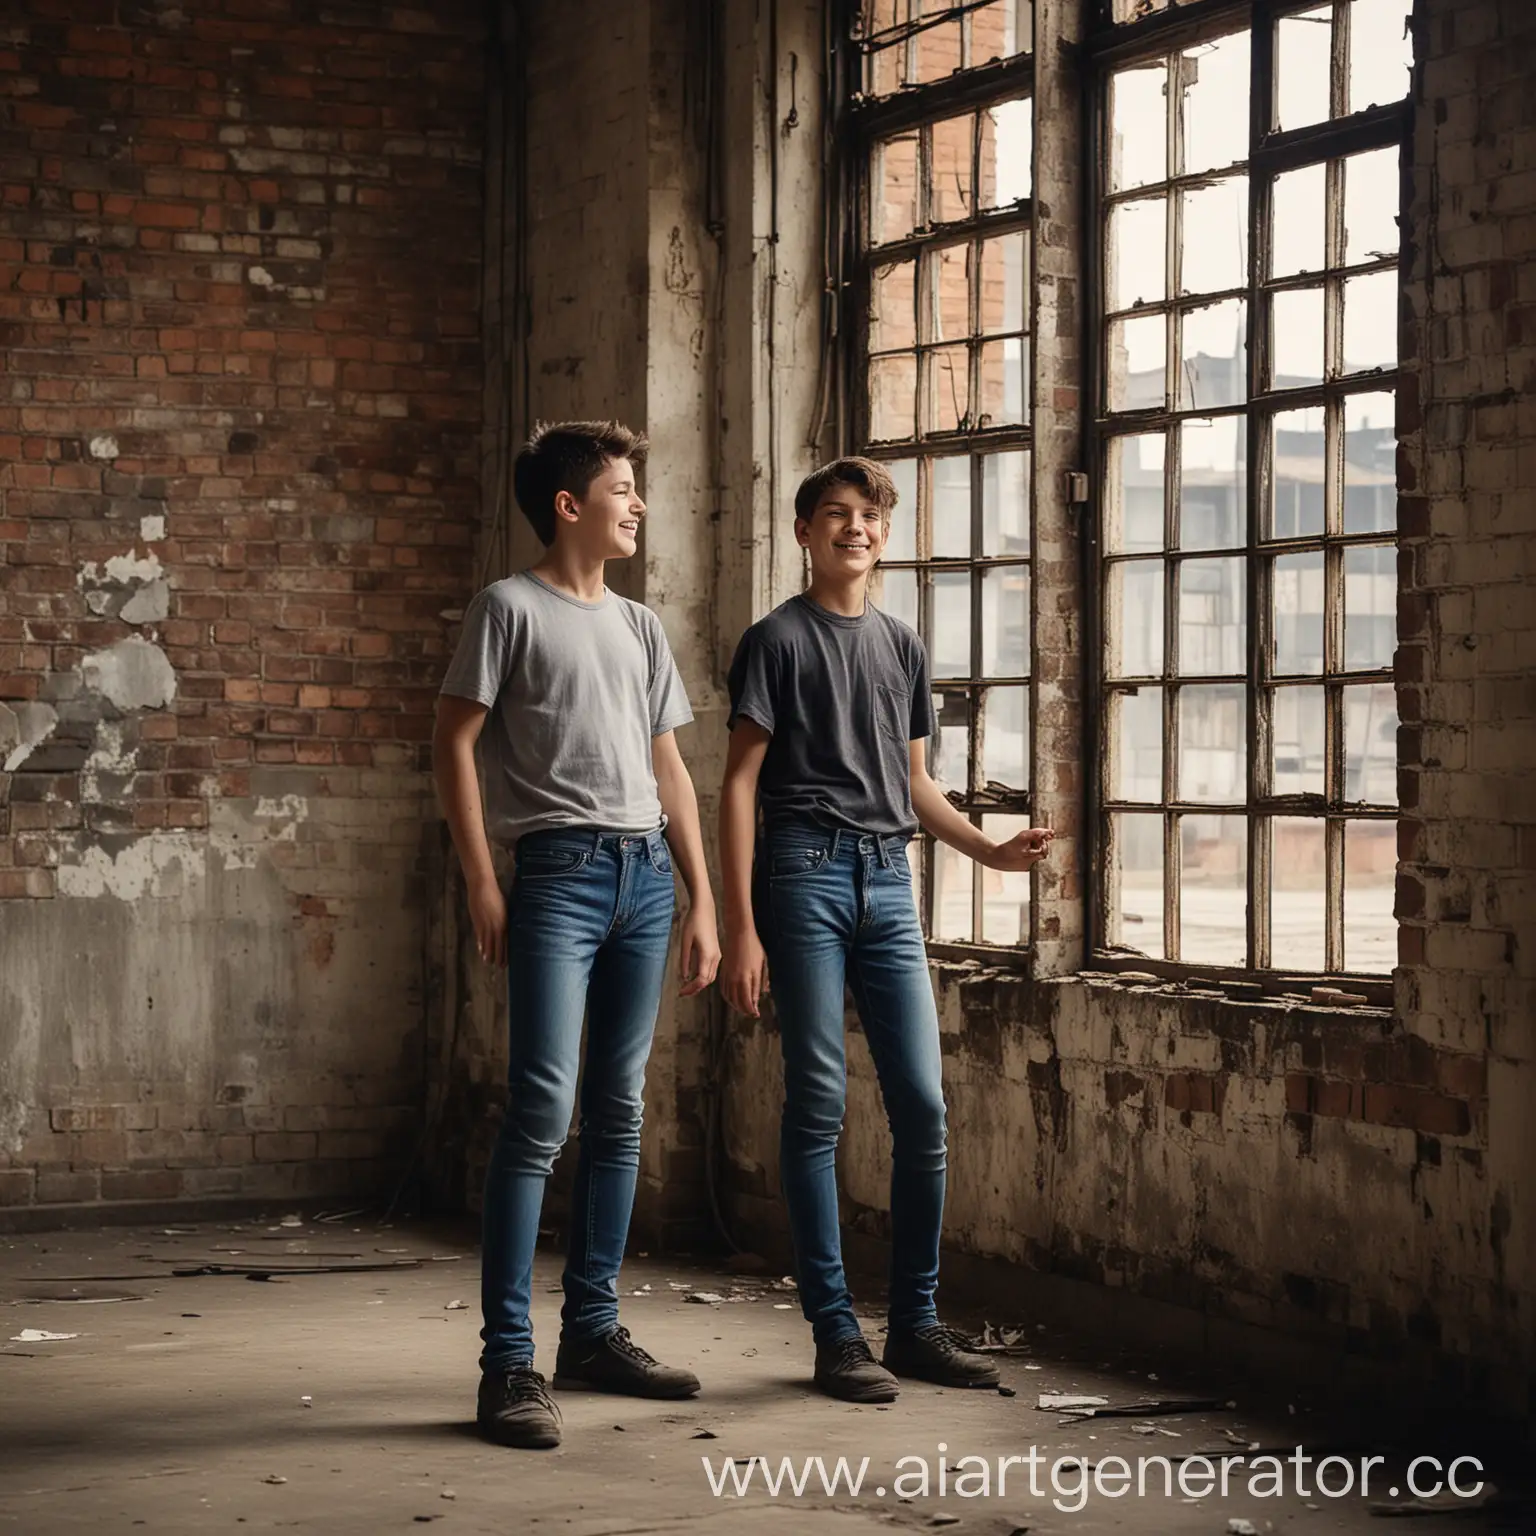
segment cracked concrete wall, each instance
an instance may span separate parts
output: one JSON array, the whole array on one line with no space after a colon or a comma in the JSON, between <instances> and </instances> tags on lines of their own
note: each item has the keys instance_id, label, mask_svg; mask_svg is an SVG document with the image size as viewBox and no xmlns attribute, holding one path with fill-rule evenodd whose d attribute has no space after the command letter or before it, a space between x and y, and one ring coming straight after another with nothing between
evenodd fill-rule
<instances>
[{"instance_id":1,"label":"cracked concrete wall","mask_svg":"<svg viewBox=\"0 0 1536 1536\"><path fill-rule=\"evenodd\" d=\"M79 4L68 17L42 2L11 7L5 26L7 129L0 231L0 1033L0 1205L373 1192L397 1176L422 1119L430 967L424 950L425 888L440 861L425 760L432 699L474 534L480 373L477 245L483 68L479 8L452 4L429 14L363 4L324 19L211 4L193 21L175 6Z\"/></svg>"}]
</instances>

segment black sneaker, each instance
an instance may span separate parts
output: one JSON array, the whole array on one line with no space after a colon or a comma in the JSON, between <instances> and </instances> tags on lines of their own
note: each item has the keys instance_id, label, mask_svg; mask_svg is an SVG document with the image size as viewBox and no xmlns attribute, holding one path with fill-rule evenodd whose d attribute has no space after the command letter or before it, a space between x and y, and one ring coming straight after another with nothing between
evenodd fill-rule
<instances>
[{"instance_id":1,"label":"black sneaker","mask_svg":"<svg viewBox=\"0 0 1536 1536\"><path fill-rule=\"evenodd\" d=\"M863 1335L855 1335L817 1348L814 1378L815 1385L828 1396L855 1403L877 1403L893 1401L899 1395L899 1386L894 1376L875 1360Z\"/></svg>"},{"instance_id":2,"label":"black sneaker","mask_svg":"<svg viewBox=\"0 0 1536 1536\"><path fill-rule=\"evenodd\" d=\"M478 1396L477 1421L481 1434L493 1443L515 1448L551 1448L561 1443L560 1413L549 1394L544 1378L529 1365L516 1365L499 1370L482 1373Z\"/></svg>"},{"instance_id":3,"label":"black sneaker","mask_svg":"<svg viewBox=\"0 0 1536 1536\"><path fill-rule=\"evenodd\" d=\"M883 1365L894 1374L952 1387L994 1388L1000 1383L996 1363L986 1355L976 1352L974 1339L958 1330L935 1323L908 1335L889 1334L883 1352Z\"/></svg>"},{"instance_id":4,"label":"black sneaker","mask_svg":"<svg viewBox=\"0 0 1536 1536\"><path fill-rule=\"evenodd\" d=\"M632 1340L626 1328L621 1326L597 1340L561 1340L552 1385L558 1389L585 1389L647 1398L678 1399L694 1396L700 1389L699 1379L689 1370L662 1365Z\"/></svg>"}]
</instances>

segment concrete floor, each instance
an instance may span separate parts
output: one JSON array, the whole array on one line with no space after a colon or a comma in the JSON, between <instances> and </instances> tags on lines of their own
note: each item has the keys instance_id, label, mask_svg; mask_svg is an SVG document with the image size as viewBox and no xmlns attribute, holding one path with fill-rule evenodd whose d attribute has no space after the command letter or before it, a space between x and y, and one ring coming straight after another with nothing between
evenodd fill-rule
<instances>
[{"instance_id":1,"label":"concrete floor","mask_svg":"<svg viewBox=\"0 0 1536 1536\"><path fill-rule=\"evenodd\" d=\"M638 1341L663 1359L692 1366L705 1382L701 1398L681 1405L562 1393L565 1442L556 1452L514 1452L486 1446L473 1432L478 1269L473 1245L419 1225L353 1225L358 1219L288 1226L260 1221L0 1237L0 1372L0 1530L42 1536L81 1531L170 1533L282 1528L371 1535L439 1524L445 1532L551 1531L567 1536L624 1536L701 1529L748 1533L958 1528L962 1536L1132 1531L1217 1536L1245 1518L1257 1532L1350 1533L1381 1529L1362 1499L1203 1497L1163 1496L1160 1470L1148 1497L1090 1498L1081 1514L1056 1508L1049 1459L1236 1454L1255 1444L1289 1455L1296 1444L1369 1452L1358 1424L1328 1424L1321 1410L1243 1395L1217 1411L1071 1422L1035 1406L1040 1392L1098 1393L1116 1403L1195 1394L1226 1400L1233 1386L1159 1369L1155 1382L1130 1358L1104 1362L1024 1319L1024 1350L1000 1361L1013 1396L908 1385L891 1408L852 1408L811 1393L809 1336L787 1287L672 1263L635 1259L624 1269L624 1314ZM754 1475L746 1497L712 1495L701 1455L720 1473L725 1458L871 1458L861 1495L824 1493L815 1474L803 1497L771 1496ZM1427 1514L1412 1531L1533 1530L1531 1505L1510 1506L1508 1486L1476 1514ZM171 1271L206 1265L380 1264L410 1267L250 1280L241 1275L172 1276ZM940 1442L952 1467L965 1455L992 1459L990 1496L939 1495ZM536 1274L535 1325L546 1370L557 1333L558 1261L544 1257ZM1027 1467L1011 1467L1006 1494L996 1492L996 1457L1023 1453L1040 1447L1042 1497L1030 1494ZM932 1483L927 1497L897 1497L898 1457L927 1457ZM1402 1475L1402 1459L1390 1452L1372 1492ZM79 1335L51 1342L16 1339L26 1329ZM715 1291L724 1303L687 1303L689 1291Z\"/></svg>"}]
</instances>

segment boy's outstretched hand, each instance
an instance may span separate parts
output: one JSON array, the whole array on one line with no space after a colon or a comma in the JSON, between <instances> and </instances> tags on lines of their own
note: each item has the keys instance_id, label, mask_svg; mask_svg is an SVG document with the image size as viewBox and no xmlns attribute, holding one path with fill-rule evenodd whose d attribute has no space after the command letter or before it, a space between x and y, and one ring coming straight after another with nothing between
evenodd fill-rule
<instances>
[{"instance_id":1,"label":"boy's outstretched hand","mask_svg":"<svg viewBox=\"0 0 1536 1536\"><path fill-rule=\"evenodd\" d=\"M696 906L692 906L684 919L681 931L680 970L683 982L679 992L680 997L691 997L701 992L715 980L722 958L713 909L702 911Z\"/></svg>"},{"instance_id":2,"label":"boy's outstretched hand","mask_svg":"<svg viewBox=\"0 0 1536 1536\"><path fill-rule=\"evenodd\" d=\"M996 845L988 856L980 860L989 868L1004 871L1026 871L1046 856L1055 834L1051 828L1031 827L1020 831L1007 840Z\"/></svg>"}]
</instances>

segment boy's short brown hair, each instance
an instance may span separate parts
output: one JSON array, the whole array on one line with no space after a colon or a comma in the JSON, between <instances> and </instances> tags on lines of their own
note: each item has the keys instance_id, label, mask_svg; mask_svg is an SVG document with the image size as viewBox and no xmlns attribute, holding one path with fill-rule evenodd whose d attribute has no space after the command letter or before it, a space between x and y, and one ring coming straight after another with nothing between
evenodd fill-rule
<instances>
[{"instance_id":1,"label":"boy's short brown hair","mask_svg":"<svg viewBox=\"0 0 1536 1536\"><path fill-rule=\"evenodd\" d=\"M584 497L592 482L613 460L626 459L637 468L644 463L649 444L644 434L612 421L572 421L536 424L531 437L518 454L513 467L513 489L518 504L546 548L553 543L557 522L554 500L561 489L579 500Z\"/></svg>"},{"instance_id":2,"label":"boy's short brown hair","mask_svg":"<svg viewBox=\"0 0 1536 1536\"><path fill-rule=\"evenodd\" d=\"M898 491L890 474L881 463L863 456L845 456L819 467L802 481L795 495L795 514L797 519L810 520L820 499L832 486L845 485L857 491L876 507L887 523L899 499Z\"/></svg>"}]
</instances>

